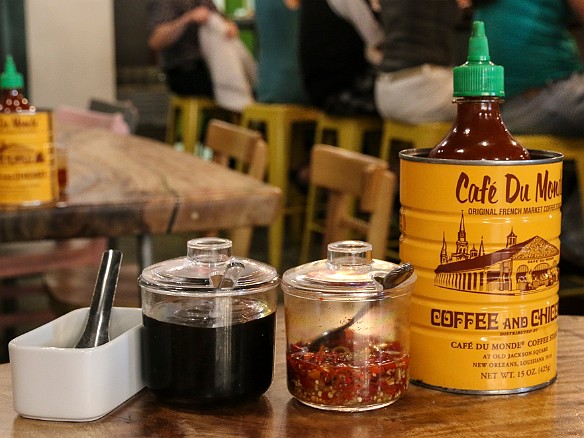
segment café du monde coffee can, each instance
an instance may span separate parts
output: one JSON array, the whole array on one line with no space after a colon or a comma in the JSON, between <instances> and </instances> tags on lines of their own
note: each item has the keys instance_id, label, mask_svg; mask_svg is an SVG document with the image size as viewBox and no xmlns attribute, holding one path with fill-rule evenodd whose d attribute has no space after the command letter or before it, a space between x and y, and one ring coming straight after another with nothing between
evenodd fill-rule
<instances>
[{"instance_id":1,"label":"caf\u00e9 du monde coffee can","mask_svg":"<svg viewBox=\"0 0 584 438\"><path fill-rule=\"evenodd\" d=\"M519 161L469 160L444 160L428 158L429 148L400 151L401 180L400 185L400 258L413 264L418 276L411 300L411 378L413 383L450 392L477 394L498 394L526 392L549 385L556 379L558 316L558 305L562 177L562 155L554 152L530 151L531 159Z\"/></svg>"}]
</instances>

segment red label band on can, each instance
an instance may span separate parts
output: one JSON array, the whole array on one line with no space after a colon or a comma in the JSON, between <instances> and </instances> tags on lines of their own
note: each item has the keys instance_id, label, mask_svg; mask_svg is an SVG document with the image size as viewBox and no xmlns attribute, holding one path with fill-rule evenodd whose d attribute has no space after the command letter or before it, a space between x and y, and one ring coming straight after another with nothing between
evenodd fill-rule
<instances>
[{"instance_id":1,"label":"red label band on can","mask_svg":"<svg viewBox=\"0 0 584 438\"><path fill-rule=\"evenodd\" d=\"M556 379L558 306L562 177L562 155L554 152L530 151L532 159L523 161L477 161L429 159L427 149L401 151L400 212L400 258L414 265L418 277L412 297L411 360L410 373L413 383L452 392L483 394L525 392L548 385Z\"/></svg>"}]
</instances>

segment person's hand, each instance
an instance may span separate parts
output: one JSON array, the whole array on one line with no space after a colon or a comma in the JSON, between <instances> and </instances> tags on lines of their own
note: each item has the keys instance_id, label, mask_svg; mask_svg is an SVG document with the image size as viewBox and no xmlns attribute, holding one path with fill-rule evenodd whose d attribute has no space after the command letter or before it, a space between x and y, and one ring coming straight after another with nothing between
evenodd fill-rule
<instances>
[{"instance_id":1,"label":"person's hand","mask_svg":"<svg viewBox=\"0 0 584 438\"><path fill-rule=\"evenodd\" d=\"M367 46L365 50L365 57L369 63L375 66L379 65L382 62L383 56L382 50L376 47L371 46Z\"/></svg>"},{"instance_id":2,"label":"person's hand","mask_svg":"<svg viewBox=\"0 0 584 438\"><path fill-rule=\"evenodd\" d=\"M226 30L225 34L227 38L234 38L238 36L239 32L239 30L235 22L228 20L226 24Z\"/></svg>"},{"instance_id":3,"label":"person's hand","mask_svg":"<svg viewBox=\"0 0 584 438\"><path fill-rule=\"evenodd\" d=\"M199 6L194 8L187 13L190 21L199 24L206 23L211 15L211 12L208 7L204 6Z\"/></svg>"}]
</instances>

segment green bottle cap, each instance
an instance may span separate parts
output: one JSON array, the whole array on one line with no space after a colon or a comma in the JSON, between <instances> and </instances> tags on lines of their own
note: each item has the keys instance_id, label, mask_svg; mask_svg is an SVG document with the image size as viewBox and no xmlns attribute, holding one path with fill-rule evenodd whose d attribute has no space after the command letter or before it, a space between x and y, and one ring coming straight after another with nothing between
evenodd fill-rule
<instances>
[{"instance_id":1,"label":"green bottle cap","mask_svg":"<svg viewBox=\"0 0 584 438\"><path fill-rule=\"evenodd\" d=\"M15 64L11 55L8 55L6 59L5 68L4 72L0 76L0 89L20 89L24 87L23 78L21 74L17 72Z\"/></svg>"},{"instance_id":2,"label":"green bottle cap","mask_svg":"<svg viewBox=\"0 0 584 438\"><path fill-rule=\"evenodd\" d=\"M453 77L454 97L483 96L493 96L502 97L505 95L504 90L504 67L493 64L490 60L488 41L484 29L484 23L480 21L474 21L472 28L472 32L469 42L468 55L466 63L453 69Z\"/></svg>"}]
</instances>

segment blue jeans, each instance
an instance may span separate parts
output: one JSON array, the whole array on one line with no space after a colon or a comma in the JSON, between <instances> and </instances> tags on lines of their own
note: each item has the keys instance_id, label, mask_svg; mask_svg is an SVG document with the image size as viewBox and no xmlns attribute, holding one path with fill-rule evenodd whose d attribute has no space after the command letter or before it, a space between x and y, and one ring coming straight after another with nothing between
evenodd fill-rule
<instances>
[{"instance_id":1,"label":"blue jeans","mask_svg":"<svg viewBox=\"0 0 584 438\"><path fill-rule=\"evenodd\" d=\"M528 135L533 134L547 134L571 137L584 137L584 73L578 73L564 80L554 82L545 87L536 95L532 97L520 96L514 97L504 102L501 108L503 120L510 132L517 135L522 134Z\"/></svg>"}]
</instances>

